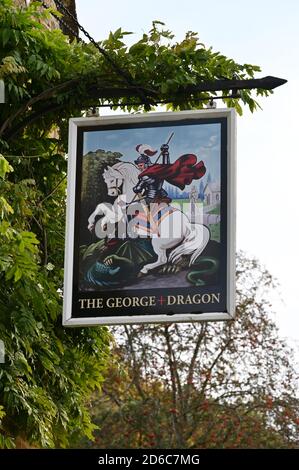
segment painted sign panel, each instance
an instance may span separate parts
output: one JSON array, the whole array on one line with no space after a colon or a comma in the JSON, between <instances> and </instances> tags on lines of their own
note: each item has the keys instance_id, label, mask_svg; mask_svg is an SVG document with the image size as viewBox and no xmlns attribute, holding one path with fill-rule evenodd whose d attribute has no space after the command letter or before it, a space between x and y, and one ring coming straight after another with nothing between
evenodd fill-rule
<instances>
[{"instance_id":1,"label":"painted sign panel","mask_svg":"<svg viewBox=\"0 0 299 470\"><path fill-rule=\"evenodd\" d=\"M226 109L137 115L110 116L101 118L79 118L70 120L70 144L68 162L67 230L65 258L64 323L67 326L103 324L216 320L231 319L234 313L235 195L234 155L235 151L235 111Z\"/></svg>"}]
</instances>

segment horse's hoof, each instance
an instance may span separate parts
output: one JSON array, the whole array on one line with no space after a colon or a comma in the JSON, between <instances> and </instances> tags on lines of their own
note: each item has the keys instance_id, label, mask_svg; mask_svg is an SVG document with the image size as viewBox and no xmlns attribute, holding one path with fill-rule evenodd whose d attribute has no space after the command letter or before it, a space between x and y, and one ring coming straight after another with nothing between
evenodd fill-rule
<instances>
[{"instance_id":1,"label":"horse's hoof","mask_svg":"<svg viewBox=\"0 0 299 470\"><path fill-rule=\"evenodd\" d=\"M142 277L146 275L147 273L147 271L143 270L142 270L138 273L137 277Z\"/></svg>"}]
</instances>

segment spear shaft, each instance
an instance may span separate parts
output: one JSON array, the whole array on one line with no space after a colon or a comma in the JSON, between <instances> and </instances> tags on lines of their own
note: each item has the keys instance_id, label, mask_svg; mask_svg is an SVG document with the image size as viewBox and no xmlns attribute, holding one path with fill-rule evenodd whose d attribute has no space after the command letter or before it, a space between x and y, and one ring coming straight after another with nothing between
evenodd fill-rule
<instances>
[{"instance_id":1,"label":"spear shaft","mask_svg":"<svg viewBox=\"0 0 299 470\"><path fill-rule=\"evenodd\" d=\"M174 134L174 132L172 132L168 139L168 142L167 140L166 145L168 145ZM155 164L158 162L162 154L162 150L154 163Z\"/></svg>"}]
</instances>

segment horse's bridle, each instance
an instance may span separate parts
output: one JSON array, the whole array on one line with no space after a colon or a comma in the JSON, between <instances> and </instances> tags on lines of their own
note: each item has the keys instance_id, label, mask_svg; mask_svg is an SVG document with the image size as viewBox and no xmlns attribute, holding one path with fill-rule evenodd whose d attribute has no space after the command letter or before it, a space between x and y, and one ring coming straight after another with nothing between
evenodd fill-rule
<instances>
[{"instance_id":1,"label":"horse's bridle","mask_svg":"<svg viewBox=\"0 0 299 470\"><path fill-rule=\"evenodd\" d=\"M116 189L116 190L120 195L121 191L120 187L122 183L121 183L119 187L118 185L118 180L121 178L115 178L116 182L116 186L111 186L108 188L108 192L111 189ZM121 180L122 182L122 179Z\"/></svg>"}]
</instances>

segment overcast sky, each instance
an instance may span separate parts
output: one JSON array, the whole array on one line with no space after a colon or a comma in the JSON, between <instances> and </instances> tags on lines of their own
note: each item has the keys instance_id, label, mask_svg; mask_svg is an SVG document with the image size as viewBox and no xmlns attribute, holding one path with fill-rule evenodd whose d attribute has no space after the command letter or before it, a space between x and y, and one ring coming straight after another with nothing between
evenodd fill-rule
<instances>
[{"instance_id":1,"label":"overcast sky","mask_svg":"<svg viewBox=\"0 0 299 470\"><path fill-rule=\"evenodd\" d=\"M280 282L280 293L274 300L274 306L277 312L277 321L283 335L299 343L299 308L298 304L299 280L299 213L298 208L299 170L298 149L299 127L298 85L299 71L298 59L299 43L299 2L295 0L252 0L248 2L233 0L216 0L212 2L193 0L187 2L161 1L114 0L108 3L98 0L77 0L78 19L96 40L105 39L110 31L119 28L136 33L128 40L135 42L151 28L152 20L162 20L180 41L186 32L190 30L198 32L202 42L238 62L260 65L262 69L260 76L270 75L287 79L288 83L276 90L272 96L260 102L264 109L253 114L246 112L238 121L238 137L237 246L260 260Z\"/></svg>"}]
</instances>

